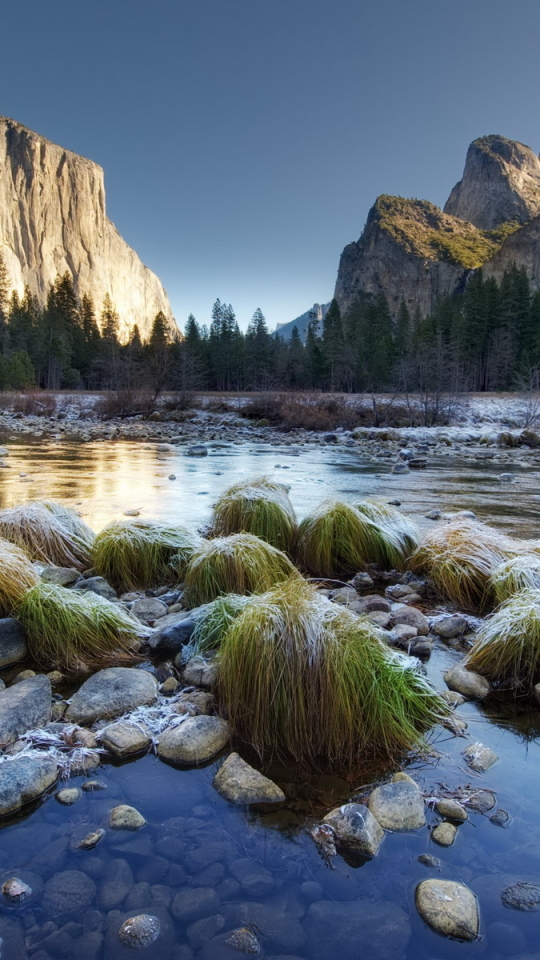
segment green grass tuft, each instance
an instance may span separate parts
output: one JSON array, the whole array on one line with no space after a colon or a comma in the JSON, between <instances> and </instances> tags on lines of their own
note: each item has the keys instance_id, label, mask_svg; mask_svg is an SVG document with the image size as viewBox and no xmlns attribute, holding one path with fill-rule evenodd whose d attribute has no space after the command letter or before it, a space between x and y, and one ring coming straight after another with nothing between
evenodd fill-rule
<instances>
[{"instance_id":1,"label":"green grass tuft","mask_svg":"<svg viewBox=\"0 0 540 960\"><path fill-rule=\"evenodd\" d=\"M135 621L122 607L92 593L83 593L46 583L39 583L25 593L16 609L16 615L23 627L32 658L42 666L75 671L82 663L94 667L100 667L132 662L137 658L136 649L138 639L147 635L147 630Z\"/></svg>"},{"instance_id":2,"label":"green grass tuft","mask_svg":"<svg viewBox=\"0 0 540 960\"><path fill-rule=\"evenodd\" d=\"M370 563L379 563L382 567L394 566L401 556L400 537L388 528L383 529L379 524L354 506L338 501L326 501L300 523L297 553L301 566L316 576L332 578L352 575Z\"/></svg>"},{"instance_id":3,"label":"green grass tuft","mask_svg":"<svg viewBox=\"0 0 540 960\"><path fill-rule=\"evenodd\" d=\"M496 568L491 577L490 586L497 604L502 603L514 595L523 591L540 589L540 556L532 554L524 554L506 561Z\"/></svg>"},{"instance_id":4,"label":"green grass tuft","mask_svg":"<svg viewBox=\"0 0 540 960\"><path fill-rule=\"evenodd\" d=\"M93 538L92 531L82 522L75 512L59 504L37 501L10 508L6 508L0 511L0 536L15 544L25 551L31 559L48 564L85 569L91 565L90 549Z\"/></svg>"},{"instance_id":5,"label":"green grass tuft","mask_svg":"<svg viewBox=\"0 0 540 960\"><path fill-rule=\"evenodd\" d=\"M174 579L178 581L183 578L187 562L201 543L201 538L180 526L168 526L149 521L113 521L96 536L93 553L93 565L97 573L122 590L142 589L162 585Z\"/></svg>"},{"instance_id":6,"label":"green grass tuft","mask_svg":"<svg viewBox=\"0 0 540 960\"><path fill-rule=\"evenodd\" d=\"M381 639L381 634L369 621L329 602L301 579L286 581L267 593L250 599L243 610L234 618L222 638L217 696L237 735L261 755L294 760L306 766L340 769L383 757L390 759L422 743L422 733L448 712L448 708L418 671L418 662L389 650Z\"/></svg>"},{"instance_id":7,"label":"green grass tuft","mask_svg":"<svg viewBox=\"0 0 540 960\"><path fill-rule=\"evenodd\" d=\"M524 591L509 598L498 610L485 620L478 632L472 648L465 660L465 666L493 681L509 683L530 693L535 684L540 681L540 589Z\"/></svg>"},{"instance_id":8,"label":"green grass tuft","mask_svg":"<svg viewBox=\"0 0 540 960\"><path fill-rule=\"evenodd\" d=\"M245 608L246 604L250 601L250 597L244 595L228 594L216 599L208 604L203 616L197 619L196 625L189 644L194 648L194 653L204 655L219 648L223 637L235 619Z\"/></svg>"},{"instance_id":9,"label":"green grass tuft","mask_svg":"<svg viewBox=\"0 0 540 960\"><path fill-rule=\"evenodd\" d=\"M368 498L355 504L356 509L377 524L381 531L384 538L381 542L383 554L381 565L386 568L391 567L401 568L405 560L417 547L420 539L417 525L408 517L391 505L380 499L374 498Z\"/></svg>"},{"instance_id":10,"label":"green grass tuft","mask_svg":"<svg viewBox=\"0 0 540 960\"><path fill-rule=\"evenodd\" d=\"M290 577L300 578L300 574L286 555L271 545L250 534L237 534L227 537L204 541L188 563L185 576L185 590L184 597L188 605L192 607L211 602L221 595L235 593L240 595L264 592L276 584Z\"/></svg>"},{"instance_id":11,"label":"green grass tuft","mask_svg":"<svg viewBox=\"0 0 540 960\"><path fill-rule=\"evenodd\" d=\"M39 577L25 552L9 541L0 539L0 615L9 617L22 599L25 593L39 582Z\"/></svg>"},{"instance_id":12,"label":"green grass tuft","mask_svg":"<svg viewBox=\"0 0 540 960\"><path fill-rule=\"evenodd\" d=\"M240 532L251 533L290 555L294 550L297 529L295 513L284 486L264 477L253 479L245 483L240 483L228 489L215 505L211 536L226 536Z\"/></svg>"}]
</instances>

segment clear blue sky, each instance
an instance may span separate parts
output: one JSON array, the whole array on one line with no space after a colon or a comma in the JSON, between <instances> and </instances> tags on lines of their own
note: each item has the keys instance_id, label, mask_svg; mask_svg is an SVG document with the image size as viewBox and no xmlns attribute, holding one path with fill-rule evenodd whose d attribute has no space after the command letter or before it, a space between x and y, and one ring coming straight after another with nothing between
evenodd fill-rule
<instances>
[{"instance_id":1,"label":"clear blue sky","mask_svg":"<svg viewBox=\"0 0 540 960\"><path fill-rule=\"evenodd\" d=\"M108 214L139 255L162 278L181 327L190 311L204 323L216 296L234 305L242 327L259 305L272 327L305 311L314 301L331 299L342 246L359 237L372 200L382 192L429 199L441 206L462 171L467 144L478 135L499 133L540 148L540 0L314 0L27 0L4 5L1 19L0 110L64 146L97 161L105 168Z\"/></svg>"}]
</instances>

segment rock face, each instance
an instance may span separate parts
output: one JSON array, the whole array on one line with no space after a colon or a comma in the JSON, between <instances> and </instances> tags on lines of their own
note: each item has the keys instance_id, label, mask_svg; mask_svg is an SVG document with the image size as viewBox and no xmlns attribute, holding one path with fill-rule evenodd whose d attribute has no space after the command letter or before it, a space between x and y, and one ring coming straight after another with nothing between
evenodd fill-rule
<instances>
[{"instance_id":1,"label":"rock face","mask_svg":"<svg viewBox=\"0 0 540 960\"><path fill-rule=\"evenodd\" d=\"M0 692L0 746L6 746L15 741L22 734L31 729L40 727L49 722L51 717L51 684L49 678L44 675L36 675L20 682Z\"/></svg>"},{"instance_id":2,"label":"rock face","mask_svg":"<svg viewBox=\"0 0 540 960\"><path fill-rule=\"evenodd\" d=\"M531 288L535 291L540 290L540 217L536 217L532 221L515 232L506 239L498 253L484 265L483 272L486 278L493 277L500 283L505 271L515 264L519 267L524 267L531 284Z\"/></svg>"},{"instance_id":3,"label":"rock face","mask_svg":"<svg viewBox=\"0 0 540 960\"><path fill-rule=\"evenodd\" d=\"M99 316L105 295L109 295L119 314L121 334L126 337L129 328L137 322L142 336L148 335L155 315L161 310L175 329L169 301L158 277L146 267L123 239L106 215L103 169L95 163L64 149L11 119L0 117L0 245L13 289L22 296L26 283L43 306L49 287L58 275L68 271L72 275L77 295L91 294Z\"/></svg>"},{"instance_id":4,"label":"rock face","mask_svg":"<svg viewBox=\"0 0 540 960\"><path fill-rule=\"evenodd\" d=\"M490 230L507 221L523 223L540 214L540 160L527 145L495 135L478 138L469 146L462 180L454 187L444 208L445 213L469 222L484 230Z\"/></svg>"}]
</instances>

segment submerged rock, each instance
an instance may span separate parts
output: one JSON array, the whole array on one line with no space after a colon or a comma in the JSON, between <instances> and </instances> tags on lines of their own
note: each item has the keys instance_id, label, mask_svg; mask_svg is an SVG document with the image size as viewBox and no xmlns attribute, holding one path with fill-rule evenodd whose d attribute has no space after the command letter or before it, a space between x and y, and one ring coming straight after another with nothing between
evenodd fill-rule
<instances>
[{"instance_id":1,"label":"submerged rock","mask_svg":"<svg viewBox=\"0 0 540 960\"><path fill-rule=\"evenodd\" d=\"M384 838L384 831L378 821L365 805L354 803L349 803L333 810L324 817L324 822L333 828L337 841L367 856L373 857L377 854L381 843Z\"/></svg>"},{"instance_id":2,"label":"submerged rock","mask_svg":"<svg viewBox=\"0 0 540 960\"><path fill-rule=\"evenodd\" d=\"M57 763L51 758L46 756L38 757L22 756L0 763L0 816L4 816L18 810L26 803L39 797L51 786L56 782L58 775Z\"/></svg>"},{"instance_id":3,"label":"submerged rock","mask_svg":"<svg viewBox=\"0 0 540 960\"><path fill-rule=\"evenodd\" d=\"M491 691L491 686L488 680L484 677L474 672L467 669L461 664L457 664L444 674L444 679L450 689L462 694L466 697L474 699L482 699L489 695Z\"/></svg>"},{"instance_id":4,"label":"submerged rock","mask_svg":"<svg viewBox=\"0 0 540 960\"><path fill-rule=\"evenodd\" d=\"M133 960L139 956L142 960L172 960L175 937L173 924L167 911L162 906L152 905L143 913L137 914L127 912L116 916L109 914L109 923L106 931L103 956L105 960Z\"/></svg>"},{"instance_id":5,"label":"submerged rock","mask_svg":"<svg viewBox=\"0 0 540 960\"><path fill-rule=\"evenodd\" d=\"M432 839L441 846L447 847L452 846L455 840L457 832L457 827L448 821L443 821L433 828L431 835Z\"/></svg>"},{"instance_id":6,"label":"submerged rock","mask_svg":"<svg viewBox=\"0 0 540 960\"><path fill-rule=\"evenodd\" d=\"M501 895L502 902L506 907L526 912L536 911L540 910L540 885L523 881L519 881L514 884L504 889Z\"/></svg>"},{"instance_id":7,"label":"submerged rock","mask_svg":"<svg viewBox=\"0 0 540 960\"><path fill-rule=\"evenodd\" d=\"M366 899L343 903L322 900L310 905L304 921L304 927L307 937L307 956L312 960L358 960L363 954L369 956L369 960L394 960L403 956L411 934L409 922L405 912L394 903L378 899L370 900Z\"/></svg>"},{"instance_id":8,"label":"submerged rock","mask_svg":"<svg viewBox=\"0 0 540 960\"><path fill-rule=\"evenodd\" d=\"M448 819L461 822L468 819L468 815L464 806L456 800L451 798L443 798L437 801L436 806L437 812Z\"/></svg>"},{"instance_id":9,"label":"submerged rock","mask_svg":"<svg viewBox=\"0 0 540 960\"><path fill-rule=\"evenodd\" d=\"M426 824L424 809L424 801L418 786L412 781L399 781L386 784L376 788L369 797L369 810L384 829L394 831L406 831L419 829Z\"/></svg>"},{"instance_id":10,"label":"submerged rock","mask_svg":"<svg viewBox=\"0 0 540 960\"><path fill-rule=\"evenodd\" d=\"M230 802L240 804L263 803L273 803L285 800L285 795L281 789L269 779L246 763L237 753L232 753L225 761L214 778L213 785L220 795Z\"/></svg>"},{"instance_id":11,"label":"submerged rock","mask_svg":"<svg viewBox=\"0 0 540 960\"><path fill-rule=\"evenodd\" d=\"M109 725L101 730L99 737L103 746L117 757L122 758L140 753L148 748L152 742L150 734L141 726L120 721Z\"/></svg>"},{"instance_id":12,"label":"submerged rock","mask_svg":"<svg viewBox=\"0 0 540 960\"><path fill-rule=\"evenodd\" d=\"M430 879L421 882L416 889L415 899L418 911L427 924L438 933L453 938L470 941L477 938L479 927L479 914L477 901L471 890L464 885L456 882L436 879Z\"/></svg>"},{"instance_id":13,"label":"submerged rock","mask_svg":"<svg viewBox=\"0 0 540 960\"><path fill-rule=\"evenodd\" d=\"M0 669L25 660L28 655L28 651L24 631L20 623L16 620L12 618L4 618L0 620Z\"/></svg>"},{"instance_id":14,"label":"submerged rock","mask_svg":"<svg viewBox=\"0 0 540 960\"><path fill-rule=\"evenodd\" d=\"M433 856L429 854L422 854L417 857L418 862L425 866L429 868L438 869L442 866L441 862L438 858Z\"/></svg>"},{"instance_id":15,"label":"submerged rock","mask_svg":"<svg viewBox=\"0 0 540 960\"><path fill-rule=\"evenodd\" d=\"M17 877L11 877L3 883L1 890L3 896L11 903L20 903L32 896L32 887L21 879Z\"/></svg>"},{"instance_id":16,"label":"submerged rock","mask_svg":"<svg viewBox=\"0 0 540 960\"><path fill-rule=\"evenodd\" d=\"M16 684L0 692L0 747L4 747L14 742L23 734L29 730L44 726L51 719L52 693L50 679L45 675L35 675Z\"/></svg>"},{"instance_id":17,"label":"submerged rock","mask_svg":"<svg viewBox=\"0 0 540 960\"><path fill-rule=\"evenodd\" d=\"M146 825L146 821L142 815L133 807L125 804L121 804L113 808L110 813L110 825L112 829L138 830Z\"/></svg>"},{"instance_id":18,"label":"submerged rock","mask_svg":"<svg viewBox=\"0 0 540 960\"><path fill-rule=\"evenodd\" d=\"M204 715L194 717L190 717L177 726L170 727L161 734L157 747L158 755L164 759L179 763L200 763L206 761L220 752L230 739L230 727L223 719Z\"/></svg>"},{"instance_id":19,"label":"submerged rock","mask_svg":"<svg viewBox=\"0 0 540 960\"><path fill-rule=\"evenodd\" d=\"M136 949L148 947L151 944L158 938L161 930L161 925L158 918L147 914L141 914L134 917L131 917L124 921L118 932L118 936L121 941L128 946Z\"/></svg>"},{"instance_id":20,"label":"submerged rock","mask_svg":"<svg viewBox=\"0 0 540 960\"><path fill-rule=\"evenodd\" d=\"M462 753L468 765L474 770L481 773L486 771L490 767L499 759L497 754L489 748L478 742L468 746Z\"/></svg>"},{"instance_id":21,"label":"submerged rock","mask_svg":"<svg viewBox=\"0 0 540 960\"><path fill-rule=\"evenodd\" d=\"M496 797L493 791L481 789L482 790L475 791L469 798L467 802L468 806L478 812L485 813L494 807L496 803Z\"/></svg>"},{"instance_id":22,"label":"submerged rock","mask_svg":"<svg viewBox=\"0 0 540 960\"><path fill-rule=\"evenodd\" d=\"M87 680L74 696L65 717L70 721L89 724L99 719L113 718L141 706L151 704L156 700L158 693L157 681L148 671L116 666L99 671Z\"/></svg>"},{"instance_id":23,"label":"submerged rock","mask_svg":"<svg viewBox=\"0 0 540 960\"><path fill-rule=\"evenodd\" d=\"M93 880L80 870L67 870L55 874L45 883L43 902L43 909L46 915L53 916L57 922L58 917L73 917L77 918L95 901L96 889Z\"/></svg>"}]
</instances>

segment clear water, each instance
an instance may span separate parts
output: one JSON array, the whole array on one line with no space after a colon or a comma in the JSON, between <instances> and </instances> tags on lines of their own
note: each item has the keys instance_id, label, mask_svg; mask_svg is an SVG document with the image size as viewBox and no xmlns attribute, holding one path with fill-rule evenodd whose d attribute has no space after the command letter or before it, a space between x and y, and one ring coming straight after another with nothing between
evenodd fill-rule
<instances>
[{"instance_id":1,"label":"clear water","mask_svg":"<svg viewBox=\"0 0 540 960\"><path fill-rule=\"evenodd\" d=\"M0 908L1 960L45 959L58 956L82 960L121 960L126 956L155 956L148 950L127 952L98 935L116 915L110 910L136 914L183 901L199 889L212 919L193 928L187 920L174 919L175 960L241 958L243 953L223 945L220 933L203 945L201 940L222 923L224 932L252 921L266 957L311 960L441 960L455 957L534 958L539 956L540 913L510 910L501 905L500 892L514 880L540 880L540 835L538 824L540 711L499 702L486 708L470 703L459 709L472 737L493 748L501 760L483 776L470 771L460 754L468 742L438 727L429 738L439 756L415 760L408 768L429 797L456 786L494 789L499 807L511 814L506 828L491 823L490 814L471 813L451 849L436 846L427 827L412 834L388 834L374 861L335 858L333 870L325 865L303 825L358 792L374 778L368 773L350 785L336 777L307 777L290 770L269 770L289 798L283 807L252 810L230 806L214 790L211 782L221 759L202 768L177 770L151 755L123 765L104 764L94 775L107 785L103 792L85 793L73 807L61 806L51 794L0 830L0 880L30 871L45 881L60 870L82 871L96 884L89 903L71 915L43 909L43 900L28 901L17 909ZM8 469L0 471L0 504L5 505L37 497L53 497L77 504L95 529L129 509L140 508L143 516L205 525L212 501L228 484L247 476L268 472L290 482L292 499L301 516L322 496L356 497L373 493L402 500L404 509L422 516L429 509L471 509L511 530L537 537L538 470L520 467L515 485L503 485L497 475L509 466L441 459L425 471L395 476L359 462L355 451L305 447L297 455L290 448L230 446L213 450L207 458L195 461L176 450L160 454L154 445L99 443L82 445L11 444ZM416 884L431 876L464 881L478 896L481 913L481 939L471 945L447 940L427 929L413 906ZM110 831L93 851L71 851L68 844L74 832L107 825L109 810L120 802L134 805L148 821L140 833ZM441 673L461 655L440 643L425 668L437 687L443 687ZM240 886L241 860L260 873L260 891ZM29 945L27 953L13 938L14 917L24 926ZM65 930L63 939L37 941L51 922ZM416 861L423 852L439 857L442 865L437 873ZM107 882L113 870L119 870L122 880ZM63 785L79 785L86 779L79 776Z\"/></svg>"}]
</instances>

